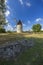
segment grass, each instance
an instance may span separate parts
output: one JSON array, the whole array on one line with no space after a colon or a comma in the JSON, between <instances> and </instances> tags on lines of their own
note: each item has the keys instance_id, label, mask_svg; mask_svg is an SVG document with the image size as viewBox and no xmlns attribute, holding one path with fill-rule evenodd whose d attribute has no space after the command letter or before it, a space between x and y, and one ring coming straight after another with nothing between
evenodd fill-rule
<instances>
[{"instance_id":1,"label":"grass","mask_svg":"<svg viewBox=\"0 0 43 65\"><path fill-rule=\"evenodd\" d=\"M19 65L23 64L21 65L27 65L25 64L30 65L43 65L43 39L38 39L34 38L36 39L33 38L35 42L35 43L34 47L31 48L24 52L19 58L17 62L19 63Z\"/></svg>"},{"instance_id":2,"label":"grass","mask_svg":"<svg viewBox=\"0 0 43 65\"><path fill-rule=\"evenodd\" d=\"M11 34L6 35L8 34L3 35L5 34L1 35L0 36L0 42L1 40L0 44L3 44L7 42L7 41L11 41L10 42L19 40L24 39L24 38L29 40L32 39L34 40L34 46L30 48L26 51L23 52L16 61L0 61L0 65L43 65L43 33L38 34L34 34L33 32L33 34L25 33L18 34L14 33L9 33ZM2 42L2 40L3 40L3 41Z\"/></svg>"}]
</instances>

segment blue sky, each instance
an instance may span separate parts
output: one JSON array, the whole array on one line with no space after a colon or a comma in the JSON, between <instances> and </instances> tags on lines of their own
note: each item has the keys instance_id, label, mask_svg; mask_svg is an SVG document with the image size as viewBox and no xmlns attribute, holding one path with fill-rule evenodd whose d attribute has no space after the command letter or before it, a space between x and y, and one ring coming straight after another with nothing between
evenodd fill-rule
<instances>
[{"instance_id":1,"label":"blue sky","mask_svg":"<svg viewBox=\"0 0 43 65\"><path fill-rule=\"evenodd\" d=\"M20 19L22 21L23 27L24 32L26 29L26 31L31 30L31 29L34 23L35 24L40 23L42 26L42 31L43 29L43 0L5 0L6 5L6 9L7 9L5 13L6 17L6 22L9 22L7 26L6 25L6 30L16 30L16 26L15 17L17 21Z\"/></svg>"}]
</instances>

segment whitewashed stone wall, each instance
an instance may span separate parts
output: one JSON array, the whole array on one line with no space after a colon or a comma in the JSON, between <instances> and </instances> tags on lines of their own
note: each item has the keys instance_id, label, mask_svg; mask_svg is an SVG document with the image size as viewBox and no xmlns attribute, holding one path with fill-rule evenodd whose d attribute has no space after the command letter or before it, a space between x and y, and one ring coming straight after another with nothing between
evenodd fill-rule
<instances>
[{"instance_id":1,"label":"whitewashed stone wall","mask_svg":"<svg viewBox=\"0 0 43 65\"><path fill-rule=\"evenodd\" d=\"M21 33L22 31L22 25L17 25L17 33Z\"/></svg>"}]
</instances>

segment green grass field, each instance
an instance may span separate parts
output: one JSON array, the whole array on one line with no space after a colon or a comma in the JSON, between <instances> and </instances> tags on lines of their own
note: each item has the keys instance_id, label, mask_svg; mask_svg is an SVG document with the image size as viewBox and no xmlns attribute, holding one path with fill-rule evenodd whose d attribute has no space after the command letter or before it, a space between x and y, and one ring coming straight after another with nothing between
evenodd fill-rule
<instances>
[{"instance_id":1,"label":"green grass field","mask_svg":"<svg viewBox=\"0 0 43 65\"><path fill-rule=\"evenodd\" d=\"M33 32L33 34L25 33L18 34L14 33L9 33L11 34L1 34L0 37L0 45L3 44L4 44L9 41L11 42L14 41L22 39L29 39L27 40L33 39L34 41L34 46L23 52L17 59L18 60L12 61L0 61L0 65L43 65L43 33L38 34L34 34Z\"/></svg>"}]
</instances>

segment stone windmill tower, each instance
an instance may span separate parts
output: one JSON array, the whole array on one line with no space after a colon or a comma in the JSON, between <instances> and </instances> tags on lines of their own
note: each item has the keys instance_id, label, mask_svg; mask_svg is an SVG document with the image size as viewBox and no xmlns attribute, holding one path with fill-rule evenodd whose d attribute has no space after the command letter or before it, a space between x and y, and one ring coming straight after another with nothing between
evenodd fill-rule
<instances>
[{"instance_id":1,"label":"stone windmill tower","mask_svg":"<svg viewBox=\"0 0 43 65\"><path fill-rule=\"evenodd\" d=\"M17 23L17 33L21 33L22 31L22 23L20 19Z\"/></svg>"}]
</instances>

